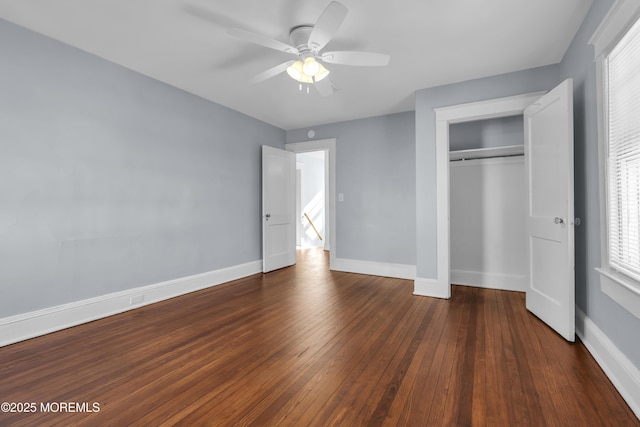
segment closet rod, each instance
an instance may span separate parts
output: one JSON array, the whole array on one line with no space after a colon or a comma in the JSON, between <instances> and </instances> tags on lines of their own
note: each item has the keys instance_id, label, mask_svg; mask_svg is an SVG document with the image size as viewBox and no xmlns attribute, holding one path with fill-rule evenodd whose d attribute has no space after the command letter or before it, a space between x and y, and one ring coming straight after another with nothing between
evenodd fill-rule
<instances>
[{"instance_id":1,"label":"closet rod","mask_svg":"<svg viewBox=\"0 0 640 427\"><path fill-rule=\"evenodd\" d=\"M524 153L520 154L504 155L489 156L479 157L468 157L456 159L450 159L451 162L466 161L481 159L505 158L513 157L517 157L524 156Z\"/></svg>"},{"instance_id":2,"label":"closet rod","mask_svg":"<svg viewBox=\"0 0 640 427\"><path fill-rule=\"evenodd\" d=\"M467 160L502 157L510 157L524 155L524 145L510 145L512 146L507 146L486 148L463 150L450 151L450 161Z\"/></svg>"}]
</instances>

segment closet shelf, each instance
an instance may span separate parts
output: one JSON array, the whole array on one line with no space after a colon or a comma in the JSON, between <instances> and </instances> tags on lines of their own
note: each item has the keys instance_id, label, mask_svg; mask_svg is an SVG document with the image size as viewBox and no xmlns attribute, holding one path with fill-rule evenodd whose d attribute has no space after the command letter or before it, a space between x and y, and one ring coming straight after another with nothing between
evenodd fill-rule
<instances>
[{"instance_id":1,"label":"closet shelf","mask_svg":"<svg viewBox=\"0 0 640 427\"><path fill-rule=\"evenodd\" d=\"M450 161L465 160L499 157L516 156L524 154L524 145L520 144L521 145L516 145L497 147L473 149L450 151L449 155Z\"/></svg>"}]
</instances>

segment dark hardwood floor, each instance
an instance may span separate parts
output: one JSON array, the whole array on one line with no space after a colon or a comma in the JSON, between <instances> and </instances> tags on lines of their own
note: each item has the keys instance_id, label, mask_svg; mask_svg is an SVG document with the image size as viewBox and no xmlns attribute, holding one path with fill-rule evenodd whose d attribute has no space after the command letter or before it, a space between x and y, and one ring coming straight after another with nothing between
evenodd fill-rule
<instances>
[{"instance_id":1,"label":"dark hardwood floor","mask_svg":"<svg viewBox=\"0 0 640 427\"><path fill-rule=\"evenodd\" d=\"M412 296L412 281L327 271L326 253L309 249L299 253L299 265L264 275L257 275L38 338L0 348L0 402L37 403L35 414L0 413L0 425L138 425L379 426L640 426L637 419L581 343L569 344L524 309L524 294L456 286L449 301ZM100 412L54 412L62 402L86 403L91 410L96 402ZM43 414L40 403L54 403Z\"/></svg>"}]
</instances>

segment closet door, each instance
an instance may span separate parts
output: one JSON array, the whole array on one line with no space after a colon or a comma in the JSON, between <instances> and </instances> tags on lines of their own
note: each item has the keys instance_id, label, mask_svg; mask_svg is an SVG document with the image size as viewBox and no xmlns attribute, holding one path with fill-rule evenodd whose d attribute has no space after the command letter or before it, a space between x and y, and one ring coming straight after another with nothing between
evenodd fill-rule
<instances>
[{"instance_id":1,"label":"closet door","mask_svg":"<svg viewBox=\"0 0 640 427\"><path fill-rule=\"evenodd\" d=\"M569 341L573 342L575 338L574 219L573 156L573 120L572 79L562 83L525 110L525 164L528 195L527 223L529 260L529 282L526 294L526 305L528 309Z\"/></svg>"}]
</instances>

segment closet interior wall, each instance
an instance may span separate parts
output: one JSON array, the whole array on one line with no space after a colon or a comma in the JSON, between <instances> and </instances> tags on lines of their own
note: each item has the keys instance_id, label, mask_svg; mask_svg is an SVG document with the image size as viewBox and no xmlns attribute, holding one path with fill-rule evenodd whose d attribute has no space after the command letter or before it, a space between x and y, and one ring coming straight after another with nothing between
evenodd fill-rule
<instances>
[{"instance_id":1,"label":"closet interior wall","mask_svg":"<svg viewBox=\"0 0 640 427\"><path fill-rule=\"evenodd\" d=\"M526 201L523 146L524 141L523 116L510 117L455 124L449 127L451 158L464 158L450 161L450 204L451 280L453 284L519 291L525 291L527 270L526 257Z\"/></svg>"}]
</instances>

